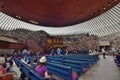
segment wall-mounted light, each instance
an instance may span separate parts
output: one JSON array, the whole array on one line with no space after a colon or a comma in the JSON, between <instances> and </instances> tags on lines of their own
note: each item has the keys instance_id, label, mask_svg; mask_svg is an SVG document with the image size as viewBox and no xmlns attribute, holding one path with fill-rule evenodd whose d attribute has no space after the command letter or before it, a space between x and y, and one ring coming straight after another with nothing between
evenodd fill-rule
<instances>
[{"instance_id":1,"label":"wall-mounted light","mask_svg":"<svg viewBox=\"0 0 120 80\"><path fill-rule=\"evenodd\" d=\"M28 21L34 24L38 24L38 22L32 20Z\"/></svg>"},{"instance_id":2,"label":"wall-mounted light","mask_svg":"<svg viewBox=\"0 0 120 80\"><path fill-rule=\"evenodd\" d=\"M103 6L104 11L106 8L106 6Z\"/></svg>"},{"instance_id":3,"label":"wall-mounted light","mask_svg":"<svg viewBox=\"0 0 120 80\"><path fill-rule=\"evenodd\" d=\"M19 16L17 16L15 17L21 19L21 17Z\"/></svg>"},{"instance_id":4,"label":"wall-mounted light","mask_svg":"<svg viewBox=\"0 0 120 80\"><path fill-rule=\"evenodd\" d=\"M111 4L111 2L108 2L108 6L112 5Z\"/></svg>"},{"instance_id":5,"label":"wall-mounted light","mask_svg":"<svg viewBox=\"0 0 120 80\"><path fill-rule=\"evenodd\" d=\"M107 8L102 8L105 10Z\"/></svg>"}]
</instances>

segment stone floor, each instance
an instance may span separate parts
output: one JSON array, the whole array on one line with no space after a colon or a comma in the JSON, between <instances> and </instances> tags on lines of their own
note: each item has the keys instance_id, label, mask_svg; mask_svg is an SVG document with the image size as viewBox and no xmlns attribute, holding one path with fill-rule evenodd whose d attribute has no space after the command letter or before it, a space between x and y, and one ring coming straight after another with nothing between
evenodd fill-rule
<instances>
[{"instance_id":1,"label":"stone floor","mask_svg":"<svg viewBox=\"0 0 120 80\"><path fill-rule=\"evenodd\" d=\"M85 75L83 75L78 79L81 80L120 80L120 68L118 68L114 62L113 57L111 56L106 56L106 60L105 58L104 60L102 56L100 56L100 62L99 60L97 64L96 64L89 70L88 71Z\"/></svg>"}]
</instances>

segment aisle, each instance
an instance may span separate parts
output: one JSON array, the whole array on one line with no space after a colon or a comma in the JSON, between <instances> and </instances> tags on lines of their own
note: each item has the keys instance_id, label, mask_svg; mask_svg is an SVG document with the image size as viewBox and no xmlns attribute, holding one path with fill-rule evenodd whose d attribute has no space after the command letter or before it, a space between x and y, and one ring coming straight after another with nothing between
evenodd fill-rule
<instances>
[{"instance_id":1,"label":"aisle","mask_svg":"<svg viewBox=\"0 0 120 80\"><path fill-rule=\"evenodd\" d=\"M104 60L102 56L100 56L100 62L99 60L97 64L96 64L89 70L88 71L85 75L83 75L78 79L81 80L120 80L120 68L117 67L113 60L113 57L111 56L106 56L106 60L105 58Z\"/></svg>"}]
</instances>

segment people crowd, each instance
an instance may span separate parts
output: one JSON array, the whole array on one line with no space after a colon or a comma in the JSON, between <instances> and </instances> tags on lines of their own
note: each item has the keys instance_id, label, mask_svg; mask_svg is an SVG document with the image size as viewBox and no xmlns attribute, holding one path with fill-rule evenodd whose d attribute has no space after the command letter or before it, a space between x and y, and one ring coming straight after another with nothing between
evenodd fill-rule
<instances>
[{"instance_id":1,"label":"people crowd","mask_svg":"<svg viewBox=\"0 0 120 80\"><path fill-rule=\"evenodd\" d=\"M12 59L14 58L12 57L18 57L19 59L19 55L26 61L30 69L34 70L35 72L39 74L39 76L48 78L50 77L48 71L47 73L46 61L47 61L45 56L51 54L51 56L57 56L66 55L70 55L70 51L69 51L66 49L63 50L63 49L59 47L55 50L56 49L51 49L50 53L48 54L41 54L40 51L39 51L35 53L34 53L31 48L30 50L25 49L20 53L17 52L19 51L15 51L13 55L12 56L10 55L5 55L3 59L3 57L0 57L0 76L1 76L12 73L13 72L12 67L14 63ZM88 54L90 55L99 54L99 51L96 49L90 49L89 51L88 49ZM114 48L111 48L111 51L113 54L114 57L116 52L117 53L120 54L120 48L118 51ZM26 77L24 73L24 71L20 70L21 72L20 80L24 80ZM106 50L104 46L101 50L103 55L104 60L106 57ZM32 57L33 59L33 63L31 66L31 64L28 60L27 62L27 57ZM75 54L79 53L79 51L74 49L74 50L71 52ZM41 59L38 59L39 58Z\"/></svg>"}]
</instances>

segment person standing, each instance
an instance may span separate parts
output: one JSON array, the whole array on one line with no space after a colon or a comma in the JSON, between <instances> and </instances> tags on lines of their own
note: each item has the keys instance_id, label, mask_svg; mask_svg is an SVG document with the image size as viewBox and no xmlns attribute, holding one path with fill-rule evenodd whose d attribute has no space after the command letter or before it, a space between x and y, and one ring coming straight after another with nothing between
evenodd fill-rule
<instances>
[{"instance_id":1,"label":"person standing","mask_svg":"<svg viewBox=\"0 0 120 80\"><path fill-rule=\"evenodd\" d=\"M25 48L22 53L22 55L25 61L27 61L27 52L28 52Z\"/></svg>"},{"instance_id":2,"label":"person standing","mask_svg":"<svg viewBox=\"0 0 120 80\"><path fill-rule=\"evenodd\" d=\"M61 49L59 47L57 50L57 54L60 55L61 55Z\"/></svg>"},{"instance_id":3,"label":"person standing","mask_svg":"<svg viewBox=\"0 0 120 80\"><path fill-rule=\"evenodd\" d=\"M66 48L65 55L68 55L68 50Z\"/></svg>"},{"instance_id":4,"label":"person standing","mask_svg":"<svg viewBox=\"0 0 120 80\"><path fill-rule=\"evenodd\" d=\"M120 47L118 50L118 55L120 55Z\"/></svg>"},{"instance_id":5,"label":"person standing","mask_svg":"<svg viewBox=\"0 0 120 80\"><path fill-rule=\"evenodd\" d=\"M105 55L105 48L106 47L102 48L102 52L104 60L106 58Z\"/></svg>"},{"instance_id":6,"label":"person standing","mask_svg":"<svg viewBox=\"0 0 120 80\"><path fill-rule=\"evenodd\" d=\"M115 55L115 51L116 51L114 47L113 46L111 50L114 58Z\"/></svg>"},{"instance_id":7,"label":"person standing","mask_svg":"<svg viewBox=\"0 0 120 80\"><path fill-rule=\"evenodd\" d=\"M54 49L51 49L51 52L50 52L52 56L55 54L54 51Z\"/></svg>"},{"instance_id":8,"label":"person standing","mask_svg":"<svg viewBox=\"0 0 120 80\"><path fill-rule=\"evenodd\" d=\"M89 55L91 55L92 54L92 50L90 49L89 51Z\"/></svg>"}]
</instances>

